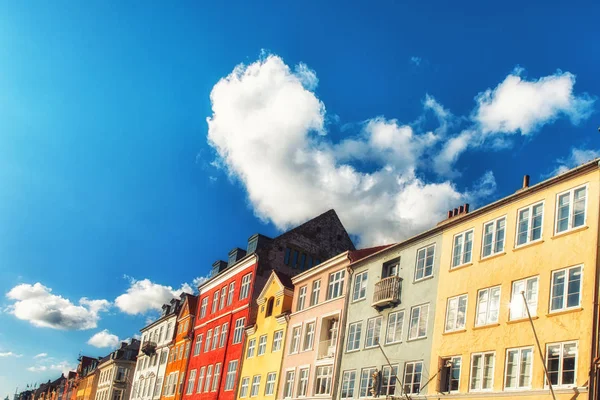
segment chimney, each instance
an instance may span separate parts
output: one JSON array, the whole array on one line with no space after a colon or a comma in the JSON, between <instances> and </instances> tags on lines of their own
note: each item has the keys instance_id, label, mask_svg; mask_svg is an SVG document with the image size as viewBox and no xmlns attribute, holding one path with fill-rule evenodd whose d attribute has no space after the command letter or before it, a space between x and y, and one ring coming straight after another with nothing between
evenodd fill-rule
<instances>
[{"instance_id":1,"label":"chimney","mask_svg":"<svg viewBox=\"0 0 600 400\"><path fill-rule=\"evenodd\" d=\"M228 254L228 267L234 264L241 259L246 255L246 251L240 248L233 248Z\"/></svg>"},{"instance_id":2,"label":"chimney","mask_svg":"<svg viewBox=\"0 0 600 400\"><path fill-rule=\"evenodd\" d=\"M529 187L530 180L530 176L529 175L525 175L524 174L523 179L522 189L525 189Z\"/></svg>"},{"instance_id":3,"label":"chimney","mask_svg":"<svg viewBox=\"0 0 600 400\"><path fill-rule=\"evenodd\" d=\"M469 203L465 203L464 206L464 212L465 214L469 212Z\"/></svg>"},{"instance_id":4,"label":"chimney","mask_svg":"<svg viewBox=\"0 0 600 400\"><path fill-rule=\"evenodd\" d=\"M226 262L222 260L218 260L213 263L212 266L211 276L215 276L216 275L227 268L228 265L227 262Z\"/></svg>"},{"instance_id":5,"label":"chimney","mask_svg":"<svg viewBox=\"0 0 600 400\"><path fill-rule=\"evenodd\" d=\"M458 214L458 208L454 208L453 211L453 216L457 216Z\"/></svg>"},{"instance_id":6,"label":"chimney","mask_svg":"<svg viewBox=\"0 0 600 400\"><path fill-rule=\"evenodd\" d=\"M453 214L452 210L449 210L447 216L447 218L451 218L453 215Z\"/></svg>"},{"instance_id":7,"label":"chimney","mask_svg":"<svg viewBox=\"0 0 600 400\"><path fill-rule=\"evenodd\" d=\"M460 206L459 207L459 215L463 213L464 211L464 206L462 205Z\"/></svg>"}]
</instances>

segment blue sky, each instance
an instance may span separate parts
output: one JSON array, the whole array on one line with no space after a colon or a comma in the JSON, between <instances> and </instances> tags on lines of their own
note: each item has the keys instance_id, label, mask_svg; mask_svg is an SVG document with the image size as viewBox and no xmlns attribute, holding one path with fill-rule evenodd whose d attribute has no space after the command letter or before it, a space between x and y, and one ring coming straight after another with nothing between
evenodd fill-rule
<instances>
[{"instance_id":1,"label":"blue sky","mask_svg":"<svg viewBox=\"0 0 600 400\"><path fill-rule=\"evenodd\" d=\"M78 353L103 356L117 340L134 336L164 298L194 286L215 261L256 232L272 235L334 206L358 243L366 245L399 240L434 223L445 210L466 200L479 205L513 192L526 172L534 182L599 154L600 141L597 97L600 93L598 40L600 4L593 1L555 2L378 2L210 2L125 4L118 2L3 3L0 7L0 374L0 398L29 383L53 378L74 364Z\"/></svg>"}]
</instances>

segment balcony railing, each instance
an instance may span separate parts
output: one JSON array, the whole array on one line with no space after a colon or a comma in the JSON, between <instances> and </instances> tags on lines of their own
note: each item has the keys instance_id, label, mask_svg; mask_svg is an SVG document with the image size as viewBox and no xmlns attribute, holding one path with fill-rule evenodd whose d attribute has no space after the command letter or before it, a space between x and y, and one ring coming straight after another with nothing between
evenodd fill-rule
<instances>
[{"instance_id":1,"label":"balcony railing","mask_svg":"<svg viewBox=\"0 0 600 400\"><path fill-rule=\"evenodd\" d=\"M389 276L391 277L384 278L375 284L375 289L372 306L376 308L382 308L400 303L401 295L401 286L402 278L395 276Z\"/></svg>"},{"instance_id":2,"label":"balcony railing","mask_svg":"<svg viewBox=\"0 0 600 400\"><path fill-rule=\"evenodd\" d=\"M335 357L337 341L333 340L329 339L331 340L325 340L320 342L318 348L317 359L324 359L331 358Z\"/></svg>"},{"instance_id":3,"label":"balcony railing","mask_svg":"<svg viewBox=\"0 0 600 400\"><path fill-rule=\"evenodd\" d=\"M150 341L146 341L142 346L142 352L147 355L149 356L155 354L157 345L156 342Z\"/></svg>"}]
</instances>

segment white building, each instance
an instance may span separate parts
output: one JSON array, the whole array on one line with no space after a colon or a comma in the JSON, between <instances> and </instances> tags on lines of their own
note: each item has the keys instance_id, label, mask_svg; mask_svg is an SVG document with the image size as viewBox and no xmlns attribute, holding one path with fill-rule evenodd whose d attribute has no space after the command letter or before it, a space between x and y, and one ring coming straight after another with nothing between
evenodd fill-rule
<instances>
[{"instance_id":1,"label":"white building","mask_svg":"<svg viewBox=\"0 0 600 400\"><path fill-rule=\"evenodd\" d=\"M98 365L99 378L96 393L95 400L120 400L129 399L132 386L133 371L135 371L136 359L140 346L140 340L132 339L131 343L123 342L119 348L101 360Z\"/></svg>"}]
</instances>

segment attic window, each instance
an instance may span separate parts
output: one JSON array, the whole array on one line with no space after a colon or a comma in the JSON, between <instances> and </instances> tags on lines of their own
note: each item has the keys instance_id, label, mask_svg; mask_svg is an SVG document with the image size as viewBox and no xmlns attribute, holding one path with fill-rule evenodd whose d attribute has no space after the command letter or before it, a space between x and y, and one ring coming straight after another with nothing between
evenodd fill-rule
<instances>
[{"instance_id":1,"label":"attic window","mask_svg":"<svg viewBox=\"0 0 600 400\"><path fill-rule=\"evenodd\" d=\"M273 312L274 298L272 297L268 299L265 317L269 317L271 316Z\"/></svg>"}]
</instances>

